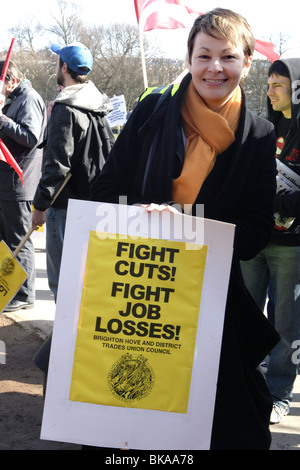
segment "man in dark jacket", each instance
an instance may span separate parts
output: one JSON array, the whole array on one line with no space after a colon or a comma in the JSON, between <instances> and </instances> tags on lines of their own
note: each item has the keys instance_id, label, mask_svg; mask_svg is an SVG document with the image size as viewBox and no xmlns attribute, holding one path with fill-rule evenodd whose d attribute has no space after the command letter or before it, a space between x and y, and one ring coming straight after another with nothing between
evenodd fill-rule
<instances>
[{"instance_id":1,"label":"man in dark jacket","mask_svg":"<svg viewBox=\"0 0 300 470\"><path fill-rule=\"evenodd\" d=\"M33 202L32 226L35 231L47 221L46 240L47 270L49 286L56 300L68 202L69 198L90 200L90 185L102 167L114 142L113 134L105 117L113 108L108 97L102 92L98 90L92 82L87 80L87 76L92 70L93 59L89 50L82 43L75 43L62 47L53 44L51 50L59 55L57 67L57 84L63 88L54 102L47 128L47 138L44 144L42 175ZM47 375L51 341L50 334L35 357L35 364ZM53 198L70 172L72 176L53 203Z\"/></svg>"},{"instance_id":2,"label":"man in dark jacket","mask_svg":"<svg viewBox=\"0 0 300 470\"><path fill-rule=\"evenodd\" d=\"M46 221L46 210L47 216L46 248L47 256L47 266L49 286L56 298L63 242L68 199L90 199L90 184L95 176L102 167L114 141L113 134L105 117L113 108L107 96L96 88L92 82L86 79L92 68L93 59L89 50L79 42L62 47L53 44L52 50L60 56L57 67L57 84L64 87L55 100L47 128L47 138L44 149L42 175L33 201L34 209L32 220L32 225L35 230ZM52 200L68 173L72 175L66 186L50 208ZM91 132L91 141L86 140Z\"/></svg>"},{"instance_id":3,"label":"man in dark jacket","mask_svg":"<svg viewBox=\"0 0 300 470\"><path fill-rule=\"evenodd\" d=\"M46 122L46 109L43 100L33 88L29 80L25 79L16 65L10 62L5 80L3 93L6 98L6 104L0 112L0 137L16 161L23 173L24 186L15 170L4 161L0 161L0 238L5 241L13 252L31 227L31 204L40 176L42 157L42 151L37 147L42 139ZM32 241L29 239L19 253L18 260L27 273L28 277L15 296L5 309L5 311L14 311L33 307L35 299L35 274L34 247ZM5 61L0 61L0 72L2 71Z\"/></svg>"},{"instance_id":4,"label":"man in dark jacket","mask_svg":"<svg viewBox=\"0 0 300 470\"><path fill-rule=\"evenodd\" d=\"M269 69L268 90L268 98L269 120L274 123L277 140L278 193L276 198L275 217L275 225L270 243L253 259L242 264L243 273L247 287L260 308L264 308L269 281L274 299L274 317L275 327L280 334L282 339L272 351L269 359L266 379L273 397L273 409L270 422L274 424L280 422L284 416L289 413L289 406L293 396L293 387L297 372L297 365L293 359L294 346L299 334L300 290L300 190L283 189L290 180L284 181L282 169L286 175L289 171L300 189L300 133L299 129L300 119L300 107L297 95L297 87L300 77L300 59L287 59L274 62Z\"/></svg>"}]
</instances>

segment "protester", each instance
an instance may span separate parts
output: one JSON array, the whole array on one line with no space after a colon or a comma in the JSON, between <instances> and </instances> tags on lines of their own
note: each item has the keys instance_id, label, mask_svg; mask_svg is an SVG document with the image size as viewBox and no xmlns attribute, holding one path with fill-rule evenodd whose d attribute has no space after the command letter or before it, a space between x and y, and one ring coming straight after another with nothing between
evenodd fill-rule
<instances>
[{"instance_id":1,"label":"protester","mask_svg":"<svg viewBox=\"0 0 300 470\"><path fill-rule=\"evenodd\" d=\"M188 41L188 60L189 72L178 88L170 86L164 94L151 93L141 99L119 137L101 174L97 178L92 189L92 200L117 203L120 196L126 196L129 204L144 203L148 211L160 209L164 203L167 210L172 210L167 201L173 201L185 209L192 207L191 213L196 213L196 204L204 205L205 218L236 224L233 262L227 302L211 444L211 449L268 449L270 444L269 419L272 407L272 400L263 376L257 366L278 340L278 335L252 300L243 283L239 261L253 257L268 243L273 225L273 212L276 182L275 153L275 137L272 124L252 114L245 108L245 96L239 84L248 74L254 49L254 37L246 20L230 10L216 9L199 17L192 27Z\"/></svg>"},{"instance_id":2,"label":"protester","mask_svg":"<svg viewBox=\"0 0 300 470\"><path fill-rule=\"evenodd\" d=\"M33 202L32 226L35 231L47 221L46 240L46 251L48 282L56 300L65 227L67 208L69 198L90 200L90 185L93 179L101 169L114 141L113 134L105 117L113 108L108 97L96 88L94 84L86 78L92 69L93 59L90 51L82 43L74 43L62 47L54 45L50 48L58 55L57 74L57 85L63 87L54 102L47 127L47 138L44 144L42 175L35 194ZM35 358L35 363L47 374L51 338L51 334ZM70 179L53 204L52 200L69 173L71 173Z\"/></svg>"},{"instance_id":3,"label":"protester","mask_svg":"<svg viewBox=\"0 0 300 470\"><path fill-rule=\"evenodd\" d=\"M0 238L5 241L9 248L14 251L31 227L31 204L40 176L42 160L42 151L38 147L42 139L46 122L46 108L42 99L32 86L31 82L25 78L16 65L10 61L5 79L3 95L5 95L6 103L0 113L0 137L16 161L23 173L23 186L19 176L15 170L4 161L0 161ZM21 265L28 275L25 281L13 299L6 307L4 311L12 312L21 309L33 308L35 300L35 268L34 247L30 237L21 250L17 258ZM0 61L0 72L2 71L5 61Z\"/></svg>"},{"instance_id":4,"label":"protester","mask_svg":"<svg viewBox=\"0 0 300 470\"><path fill-rule=\"evenodd\" d=\"M103 164L114 141L114 137L105 117L113 108L108 97L97 89L93 83L86 76L91 72L93 60L91 53L85 46L79 43L75 43L62 47L53 45L51 50L59 55L57 71L57 82L59 86L63 87L54 102L47 128L47 138L44 149L42 175L33 202L34 209L32 217L32 226L35 230L44 224L47 218L46 246L48 279L50 288L56 298L68 200L69 199L90 199L90 193L89 186L93 178ZM95 121L97 126L91 128L99 132L98 138L102 141L101 155L99 155L97 142L93 140L88 141L88 130ZM70 171L72 175L71 179L51 207L52 198L59 188Z\"/></svg>"},{"instance_id":5,"label":"protester","mask_svg":"<svg viewBox=\"0 0 300 470\"><path fill-rule=\"evenodd\" d=\"M278 192L276 199L275 212L282 218L291 218L289 228L279 227L276 216L271 241L255 258L242 264L243 274L247 287L260 308L264 309L269 282L271 287L275 328L281 336L281 340L272 351L269 358L266 379L273 397L273 410L270 421L272 424L279 423L289 412L289 408L293 395L293 387L299 367L292 360L294 351L293 342L298 339L300 303L300 191L297 190L291 193ZM268 102L269 118L274 124L277 137L277 159L298 175L300 175L300 133L299 129L300 119L300 110L299 99L293 99L292 88L293 82L297 84L300 78L300 59L287 59L275 61L269 69L268 88Z\"/></svg>"}]
</instances>

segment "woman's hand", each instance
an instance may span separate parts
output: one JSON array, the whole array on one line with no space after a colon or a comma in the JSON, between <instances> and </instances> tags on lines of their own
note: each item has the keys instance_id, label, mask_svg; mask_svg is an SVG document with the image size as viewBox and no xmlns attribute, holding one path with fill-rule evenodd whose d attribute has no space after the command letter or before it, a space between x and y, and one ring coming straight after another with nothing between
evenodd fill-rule
<instances>
[{"instance_id":1,"label":"woman's hand","mask_svg":"<svg viewBox=\"0 0 300 470\"><path fill-rule=\"evenodd\" d=\"M166 211L173 213L181 213L175 208L177 207L169 205L163 204L158 204L152 203L150 204L142 204L141 207L145 208L148 212L157 211L159 212Z\"/></svg>"}]
</instances>

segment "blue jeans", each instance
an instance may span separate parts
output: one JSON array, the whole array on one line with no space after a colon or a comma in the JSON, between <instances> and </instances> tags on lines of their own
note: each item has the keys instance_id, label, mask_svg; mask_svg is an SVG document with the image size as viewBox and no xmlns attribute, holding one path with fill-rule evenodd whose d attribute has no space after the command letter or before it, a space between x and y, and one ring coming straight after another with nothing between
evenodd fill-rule
<instances>
[{"instance_id":1,"label":"blue jeans","mask_svg":"<svg viewBox=\"0 0 300 470\"><path fill-rule=\"evenodd\" d=\"M67 211L66 209L57 209L50 207L47 212L46 217L46 249L47 271L49 288L53 292L56 302L62 253L64 238L65 227ZM50 334L34 357L34 362L46 375L48 371L49 358L52 338L52 334Z\"/></svg>"},{"instance_id":2,"label":"blue jeans","mask_svg":"<svg viewBox=\"0 0 300 470\"><path fill-rule=\"evenodd\" d=\"M12 201L0 200L0 239L5 241L9 248L13 252L27 233L31 227L31 221L32 217L31 212L31 201ZM34 246L30 237L18 254L17 259L28 275L28 276L14 297L17 300L32 303L35 301L35 280L36 276L35 261L35 255Z\"/></svg>"},{"instance_id":3,"label":"blue jeans","mask_svg":"<svg viewBox=\"0 0 300 470\"><path fill-rule=\"evenodd\" d=\"M56 301L58 284L63 245L67 210L65 209L58 209L51 207L47 210L46 221L46 249L47 269L48 281L50 290L52 291Z\"/></svg>"},{"instance_id":4,"label":"blue jeans","mask_svg":"<svg viewBox=\"0 0 300 470\"><path fill-rule=\"evenodd\" d=\"M298 339L298 333L300 313L300 246L293 247L270 244L255 257L251 260L241 263L243 275L247 288L261 310L264 310L268 287L270 283L274 298L274 325L281 337L280 341L271 352L266 378L274 402L281 404L289 404L293 396L293 386L298 370L298 366L292 362L293 342Z\"/></svg>"}]
</instances>

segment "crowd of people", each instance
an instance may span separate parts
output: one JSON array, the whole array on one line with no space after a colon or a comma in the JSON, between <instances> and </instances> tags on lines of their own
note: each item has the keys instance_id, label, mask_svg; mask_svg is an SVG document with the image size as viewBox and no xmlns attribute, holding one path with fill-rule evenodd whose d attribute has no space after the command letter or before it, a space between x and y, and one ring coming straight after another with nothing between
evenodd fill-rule
<instances>
[{"instance_id":1,"label":"crowd of people","mask_svg":"<svg viewBox=\"0 0 300 470\"><path fill-rule=\"evenodd\" d=\"M82 43L75 43L64 46L52 45L52 51L57 54L57 83L60 89L48 116L44 102L14 64L10 62L4 86L5 103L0 112L0 136L23 170L24 187L13 169L6 163L0 160L0 236L11 249L15 248L31 226L36 230L46 222L46 249L49 286L56 298L68 202L70 198L116 203L125 195L129 204L142 203L146 211L167 210L197 215L196 204L204 205L204 217L235 225L234 251L227 300L210 449L269 450L271 441L270 424L278 423L288 414L298 367L292 360L293 344L299 337L300 267L300 191L277 191L277 160L300 177L300 161L299 100L295 99L294 84L299 82L300 59L277 60L270 66L267 97L269 116L265 119L248 110L242 84L250 71L254 50L255 40L248 22L240 15L230 10L218 8L198 17L190 31L187 48L188 73L177 88L169 86L164 93L150 92L139 100L116 142L105 116L112 110L110 100L87 79L94 63L91 53ZM35 298L34 280L35 276L33 244L30 238L19 254L19 260L29 274L26 281L6 308L9 312L33 307ZM51 335L34 358L36 363L47 375ZM268 321L263 312L268 294L273 308ZM274 215L290 220L287 226L274 224ZM267 373L263 374L259 364L268 359ZM69 173L70 178L56 198ZM100 139L102 146L94 145Z\"/></svg>"}]
</instances>

